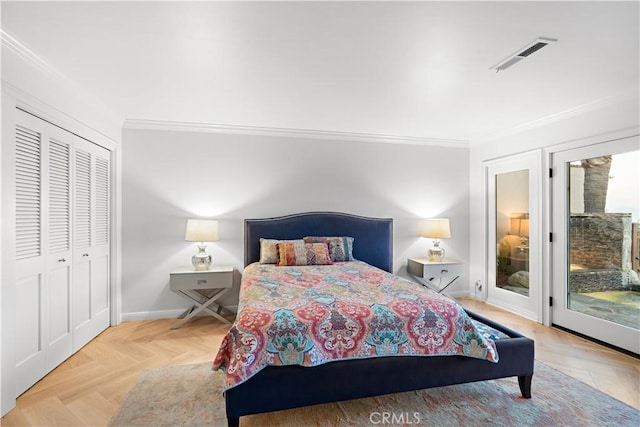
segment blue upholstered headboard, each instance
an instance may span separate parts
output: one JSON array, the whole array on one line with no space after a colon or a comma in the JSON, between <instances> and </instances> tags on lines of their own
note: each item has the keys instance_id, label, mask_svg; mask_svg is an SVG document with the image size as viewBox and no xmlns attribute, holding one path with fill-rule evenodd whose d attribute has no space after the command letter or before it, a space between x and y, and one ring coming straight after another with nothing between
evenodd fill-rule
<instances>
[{"instance_id":1,"label":"blue upholstered headboard","mask_svg":"<svg viewBox=\"0 0 640 427\"><path fill-rule=\"evenodd\" d=\"M393 261L393 218L371 218L342 213L330 212L310 212L272 218L258 219L245 219L245 266L260 259L260 238L279 239L300 239L306 236L349 236L354 238L353 256L358 260L362 261L392 273Z\"/></svg>"}]
</instances>

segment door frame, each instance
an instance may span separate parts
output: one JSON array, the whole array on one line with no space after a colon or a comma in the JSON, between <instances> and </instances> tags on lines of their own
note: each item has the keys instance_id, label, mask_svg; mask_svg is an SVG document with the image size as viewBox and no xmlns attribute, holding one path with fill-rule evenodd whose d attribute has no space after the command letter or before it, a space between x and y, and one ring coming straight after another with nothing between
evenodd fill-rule
<instances>
[{"instance_id":1,"label":"door frame","mask_svg":"<svg viewBox=\"0 0 640 427\"><path fill-rule=\"evenodd\" d=\"M543 296L547 290L543 290L542 269L542 243L543 205L542 198L543 192L541 175L542 165L542 153L540 149L489 160L483 162L484 188L484 202L485 206L483 211L485 234L485 281L486 285L483 290L482 297L487 303L497 306L537 322L543 323ZM530 283L535 284L529 288L530 305L527 310L522 308L522 298L528 298L509 291L499 291L496 295L502 295L502 299L491 295L490 290L495 288L496 229L495 222L495 174L525 169L529 170L529 212L530 216L529 259L529 271Z\"/></svg>"}]
</instances>

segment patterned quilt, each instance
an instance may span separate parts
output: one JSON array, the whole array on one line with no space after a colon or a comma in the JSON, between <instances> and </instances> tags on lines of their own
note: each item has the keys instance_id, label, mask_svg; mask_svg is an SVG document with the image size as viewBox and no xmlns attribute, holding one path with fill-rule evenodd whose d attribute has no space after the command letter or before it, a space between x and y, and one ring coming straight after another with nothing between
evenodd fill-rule
<instances>
[{"instance_id":1,"label":"patterned quilt","mask_svg":"<svg viewBox=\"0 0 640 427\"><path fill-rule=\"evenodd\" d=\"M318 266L286 267L253 263L244 269L237 318L223 341L213 364L214 370L225 370L225 390L242 383L268 365L293 365L314 366L337 360L403 355L461 355L498 362L498 355L493 341L484 337L476 328L470 318L456 302L429 289L361 262L355 261Z\"/></svg>"}]
</instances>

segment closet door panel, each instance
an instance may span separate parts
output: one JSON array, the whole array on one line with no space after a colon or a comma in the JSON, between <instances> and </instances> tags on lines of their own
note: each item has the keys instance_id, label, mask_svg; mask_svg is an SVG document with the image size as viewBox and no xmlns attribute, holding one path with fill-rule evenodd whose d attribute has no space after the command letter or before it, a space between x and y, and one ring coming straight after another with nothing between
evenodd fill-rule
<instances>
[{"instance_id":1,"label":"closet door panel","mask_svg":"<svg viewBox=\"0 0 640 427\"><path fill-rule=\"evenodd\" d=\"M86 344L107 328L110 320L109 305L109 278L108 274L109 266L109 257L96 257L92 255L90 259L80 264L76 269L77 274L74 283L77 289L76 310L78 318L77 326L74 332L74 352Z\"/></svg>"},{"instance_id":2,"label":"closet door panel","mask_svg":"<svg viewBox=\"0 0 640 427\"><path fill-rule=\"evenodd\" d=\"M89 143L84 143L76 139L74 146L74 235L74 276L73 280L74 310L73 351L77 351L91 339L90 322L92 317L91 306L91 241L92 157L90 151L91 147Z\"/></svg>"},{"instance_id":3,"label":"closet door panel","mask_svg":"<svg viewBox=\"0 0 640 427\"><path fill-rule=\"evenodd\" d=\"M25 114L17 116L20 121L16 126L15 155L15 198L16 208L15 240L16 244L15 251L17 261L39 259L42 255L42 161L42 143L44 131L44 124Z\"/></svg>"},{"instance_id":4,"label":"closet door panel","mask_svg":"<svg viewBox=\"0 0 640 427\"><path fill-rule=\"evenodd\" d=\"M51 127L49 134L49 168L48 172L49 196L49 209L48 213L49 231L48 253L58 255L58 257L71 256L71 147L72 135L58 128Z\"/></svg>"},{"instance_id":5,"label":"closet door panel","mask_svg":"<svg viewBox=\"0 0 640 427\"><path fill-rule=\"evenodd\" d=\"M91 281L92 287L91 298L92 312L96 315L103 314L106 310L108 313L109 303L109 260L108 256L103 256L99 258L96 257L92 262L92 277Z\"/></svg>"},{"instance_id":6,"label":"closet door panel","mask_svg":"<svg viewBox=\"0 0 640 427\"><path fill-rule=\"evenodd\" d=\"M75 232L74 241L74 245L76 252L76 256L88 257L85 251L91 247L91 209L92 187L91 183L92 177L92 170L91 165L92 161L90 152L83 148L76 148L74 155L75 168L74 187L74 193L75 197L74 202L74 226Z\"/></svg>"},{"instance_id":7,"label":"closet door panel","mask_svg":"<svg viewBox=\"0 0 640 427\"><path fill-rule=\"evenodd\" d=\"M47 329L46 368L50 371L72 354L72 350L71 265L72 252L71 243L71 146L73 138L72 134L52 125L47 125L47 133L48 145L47 160L48 167L45 176L48 189L46 193L47 247L47 274L46 288L48 316Z\"/></svg>"},{"instance_id":8,"label":"closet door panel","mask_svg":"<svg viewBox=\"0 0 640 427\"><path fill-rule=\"evenodd\" d=\"M15 337L15 361L16 395L20 394L46 374L44 344L46 337L45 325L46 311L43 284L45 273L45 260L43 246L43 229L46 225L43 220L45 213L43 207L44 190L43 167L43 150L46 128L45 122L18 110L16 116L14 162L15 198L15 282L11 285L15 286L15 325L20 325Z\"/></svg>"},{"instance_id":9,"label":"closet door panel","mask_svg":"<svg viewBox=\"0 0 640 427\"><path fill-rule=\"evenodd\" d=\"M35 274L18 279L16 285L16 325L20 325L19 329L15 335L15 346L16 388L16 396L22 393L46 374L45 359L42 342L43 328L42 309L42 278L40 274Z\"/></svg>"},{"instance_id":10,"label":"closet door panel","mask_svg":"<svg viewBox=\"0 0 640 427\"><path fill-rule=\"evenodd\" d=\"M48 287L50 291L49 306L50 308L49 313L56 313L58 315L50 316L49 327L49 344L53 345L65 339L70 333L70 314L71 310L70 303L70 273L68 265L51 271L50 270L48 280Z\"/></svg>"},{"instance_id":11,"label":"closet door panel","mask_svg":"<svg viewBox=\"0 0 640 427\"><path fill-rule=\"evenodd\" d=\"M73 347L75 352L109 326L110 250L109 240L110 230L110 152L80 138L74 138L74 145L74 179L75 191L74 210L75 214L74 223L74 276L73 285L75 313Z\"/></svg>"},{"instance_id":12,"label":"closet door panel","mask_svg":"<svg viewBox=\"0 0 640 427\"><path fill-rule=\"evenodd\" d=\"M71 306L71 275L70 268L67 264L49 272L47 283L49 299L48 309L49 313L47 325L47 347L45 352L46 356L46 371L49 372L69 357L72 353Z\"/></svg>"},{"instance_id":13,"label":"closet door panel","mask_svg":"<svg viewBox=\"0 0 640 427\"><path fill-rule=\"evenodd\" d=\"M90 302L91 298L91 291L90 287L91 281L91 265L88 259L81 262L74 264L74 318L75 330L77 330L87 323L91 318L91 306Z\"/></svg>"},{"instance_id":14,"label":"closet door panel","mask_svg":"<svg viewBox=\"0 0 640 427\"><path fill-rule=\"evenodd\" d=\"M40 340L41 330L41 316L40 309L42 297L41 292L41 275L31 275L17 280L16 295L17 304L16 307L16 325L20 325L20 333L16 334L15 356L17 365L21 365L39 354L42 349Z\"/></svg>"},{"instance_id":15,"label":"closet door panel","mask_svg":"<svg viewBox=\"0 0 640 427\"><path fill-rule=\"evenodd\" d=\"M96 335L109 326L110 276L110 247L109 243L110 227L110 152L94 146L95 170L93 208L93 220L94 226L93 235L92 284L92 307L95 318Z\"/></svg>"}]
</instances>

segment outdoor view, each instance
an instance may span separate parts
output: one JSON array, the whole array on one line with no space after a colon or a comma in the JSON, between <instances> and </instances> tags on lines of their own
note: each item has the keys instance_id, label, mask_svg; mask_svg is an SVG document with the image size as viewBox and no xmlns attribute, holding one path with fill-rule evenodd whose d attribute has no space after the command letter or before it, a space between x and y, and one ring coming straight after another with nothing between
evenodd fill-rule
<instances>
[{"instance_id":1,"label":"outdoor view","mask_svg":"<svg viewBox=\"0 0 640 427\"><path fill-rule=\"evenodd\" d=\"M640 328L640 282L638 276L640 269L638 264L640 193L640 151L580 160L570 163L569 190L570 201L569 230L569 249L568 308L586 314L636 329Z\"/></svg>"}]
</instances>

